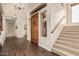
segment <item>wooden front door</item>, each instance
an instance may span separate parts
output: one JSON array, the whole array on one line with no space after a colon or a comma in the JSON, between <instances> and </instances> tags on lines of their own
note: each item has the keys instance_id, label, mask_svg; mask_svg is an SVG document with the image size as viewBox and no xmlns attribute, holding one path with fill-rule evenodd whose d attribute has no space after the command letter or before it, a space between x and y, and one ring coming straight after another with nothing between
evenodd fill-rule
<instances>
[{"instance_id":1,"label":"wooden front door","mask_svg":"<svg viewBox=\"0 0 79 59\"><path fill-rule=\"evenodd\" d=\"M38 13L37 13L31 17L31 42L32 42L38 45Z\"/></svg>"}]
</instances>

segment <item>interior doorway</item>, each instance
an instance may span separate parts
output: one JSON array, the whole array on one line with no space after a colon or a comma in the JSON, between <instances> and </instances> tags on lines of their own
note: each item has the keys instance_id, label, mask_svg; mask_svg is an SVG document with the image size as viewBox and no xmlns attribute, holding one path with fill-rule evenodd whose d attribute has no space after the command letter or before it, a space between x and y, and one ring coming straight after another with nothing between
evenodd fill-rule
<instances>
[{"instance_id":1,"label":"interior doorway","mask_svg":"<svg viewBox=\"0 0 79 59\"><path fill-rule=\"evenodd\" d=\"M38 36L39 32L38 34L38 13L37 13L32 16L31 17L31 42L32 42L38 45L38 40L39 42Z\"/></svg>"},{"instance_id":2,"label":"interior doorway","mask_svg":"<svg viewBox=\"0 0 79 59\"><path fill-rule=\"evenodd\" d=\"M9 19L7 19L6 22L6 36L9 37L15 37L15 27L14 29L15 25L14 27L15 23L15 20Z\"/></svg>"}]
</instances>

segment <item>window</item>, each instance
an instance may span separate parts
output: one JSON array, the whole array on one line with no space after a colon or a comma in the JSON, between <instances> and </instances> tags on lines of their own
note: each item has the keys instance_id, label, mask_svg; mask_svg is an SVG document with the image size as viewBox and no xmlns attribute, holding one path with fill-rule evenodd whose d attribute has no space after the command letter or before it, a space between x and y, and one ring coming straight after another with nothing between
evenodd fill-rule
<instances>
[{"instance_id":1,"label":"window","mask_svg":"<svg viewBox=\"0 0 79 59\"><path fill-rule=\"evenodd\" d=\"M42 31L41 29L42 33L41 31L42 35L42 36L47 37L47 19L46 18L47 14L47 10L45 10L41 12L41 23L42 29L41 27Z\"/></svg>"},{"instance_id":2,"label":"window","mask_svg":"<svg viewBox=\"0 0 79 59\"><path fill-rule=\"evenodd\" d=\"M72 4L72 23L78 23L79 21L79 4Z\"/></svg>"}]
</instances>

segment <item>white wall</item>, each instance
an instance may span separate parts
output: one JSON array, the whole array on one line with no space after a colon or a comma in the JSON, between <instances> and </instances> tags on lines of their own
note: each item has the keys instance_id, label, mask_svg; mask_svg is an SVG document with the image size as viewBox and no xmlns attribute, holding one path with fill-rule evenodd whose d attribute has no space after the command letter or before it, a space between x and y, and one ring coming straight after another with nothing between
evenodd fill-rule
<instances>
[{"instance_id":1,"label":"white wall","mask_svg":"<svg viewBox=\"0 0 79 59\"><path fill-rule=\"evenodd\" d=\"M71 19L72 21L71 17L72 19L71 14L71 5L70 4L66 4L66 11L67 21L68 25L71 25L72 22Z\"/></svg>"},{"instance_id":2,"label":"white wall","mask_svg":"<svg viewBox=\"0 0 79 59\"><path fill-rule=\"evenodd\" d=\"M65 5L63 5L63 8L60 3L54 3L56 4L51 4L51 31L54 29L57 24L61 19L63 16L67 16L66 15L65 12ZM52 34L51 32L51 47L53 50L53 46L59 35L63 27L66 26L67 21L66 18L66 17L63 19L63 20L56 29Z\"/></svg>"},{"instance_id":3,"label":"white wall","mask_svg":"<svg viewBox=\"0 0 79 59\"><path fill-rule=\"evenodd\" d=\"M55 4L57 3L53 4L50 5L52 5L51 8L51 17L52 15L51 20L51 31L54 29L57 24L65 14L64 13L64 9L61 5L60 3Z\"/></svg>"},{"instance_id":4,"label":"white wall","mask_svg":"<svg viewBox=\"0 0 79 59\"><path fill-rule=\"evenodd\" d=\"M12 3L2 3L2 5L3 11L5 16L9 16L14 17L16 12L15 9L14 4Z\"/></svg>"},{"instance_id":5,"label":"white wall","mask_svg":"<svg viewBox=\"0 0 79 59\"><path fill-rule=\"evenodd\" d=\"M30 13L29 8L29 6L27 6L27 10L28 10L27 15L27 19L26 23L27 25L27 40L31 41L31 21L29 13Z\"/></svg>"},{"instance_id":6,"label":"white wall","mask_svg":"<svg viewBox=\"0 0 79 59\"><path fill-rule=\"evenodd\" d=\"M17 29L15 29L16 35L18 37L23 37L26 33L26 31L24 29L24 24L26 23L27 17L27 12L23 11L18 11L17 14L17 18L15 22L15 28L17 25Z\"/></svg>"}]
</instances>

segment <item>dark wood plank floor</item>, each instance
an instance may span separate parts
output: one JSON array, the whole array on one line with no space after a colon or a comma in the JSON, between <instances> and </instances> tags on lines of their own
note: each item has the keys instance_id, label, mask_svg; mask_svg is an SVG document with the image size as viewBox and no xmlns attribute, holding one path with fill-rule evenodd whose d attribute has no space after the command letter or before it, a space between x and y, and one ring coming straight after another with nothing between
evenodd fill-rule
<instances>
[{"instance_id":1,"label":"dark wood plank floor","mask_svg":"<svg viewBox=\"0 0 79 59\"><path fill-rule=\"evenodd\" d=\"M15 37L11 37L13 38L7 38L4 45L1 49L1 55L6 56L59 56L57 54L53 53L50 52L38 46L33 43L29 42L28 40L22 39L18 39Z\"/></svg>"}]
</instances>

